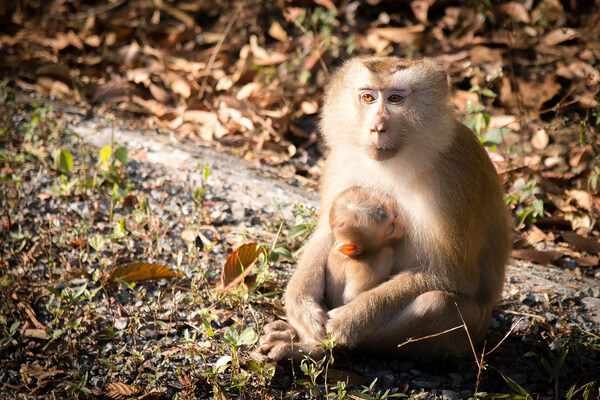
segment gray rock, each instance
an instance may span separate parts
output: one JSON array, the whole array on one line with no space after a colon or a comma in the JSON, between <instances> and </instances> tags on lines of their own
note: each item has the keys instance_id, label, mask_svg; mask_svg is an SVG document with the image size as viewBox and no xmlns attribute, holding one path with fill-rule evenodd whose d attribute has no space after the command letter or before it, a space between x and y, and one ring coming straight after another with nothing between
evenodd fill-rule
<instances>
[{"instance_id":1,"label":"gray rock","mask_svg":"<svg viewBox=\"0 0 600 400\"><path fill-rule=\"evenodd\" d=\"M442 390L441 393L441 398L444 400L458 400L461 398L459 394L459 393L449 390Z\"/></svg>"}]
</instances>

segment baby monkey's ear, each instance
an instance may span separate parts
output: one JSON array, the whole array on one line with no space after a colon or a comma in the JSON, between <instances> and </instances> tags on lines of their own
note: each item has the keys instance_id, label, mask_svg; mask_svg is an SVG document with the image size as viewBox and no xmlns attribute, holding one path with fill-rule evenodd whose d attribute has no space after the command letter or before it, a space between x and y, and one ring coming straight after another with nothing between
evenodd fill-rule
<instances>
[{"instance_id":1,"label":"baby monkey's ear","mask_svg":"<svg viewBox=\"0 0 600 400\"><path fill-rule=\"evenodd\" d=\"M351 242L343 242L336 245L336 250L347 256L351 257L355 257L360 255L362 253L362 249L356 244Z\"/></svg>"}]
</instances>

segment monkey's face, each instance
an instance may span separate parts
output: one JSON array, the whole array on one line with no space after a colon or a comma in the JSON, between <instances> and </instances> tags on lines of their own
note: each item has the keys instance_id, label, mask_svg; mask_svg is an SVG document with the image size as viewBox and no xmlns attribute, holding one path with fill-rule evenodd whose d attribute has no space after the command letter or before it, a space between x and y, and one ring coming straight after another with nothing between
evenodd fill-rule
<instances>
[{"instance_id":1,"label":"monkey's face","mask_svg":"<svg viewBox=\"0 0 600 400\"><path fill-rule=\"evenodd\" d=\"M404 125L408 122L403 116L402 104L410 93L409 89L400 85L387 86L370 84L364 87L359 88L357 92L356 106L358 110L359 119L362 123L360 141L361 145L365 147L369 156L378 161L389 159L397 153L406 139Z\"/></svg>"},{"instance_id":2,"label":"monkey's face","mask_svg":"<svg viewBox=\"0 0 600 400\"><path fill-rule=\"evenodd\" d=\"M357 258L364 254L371 254L379 250L404 236L405 229L404 224L396 212L388 209L384 204L369 208L362 204L362 207L354 209L362 213L352 212L347 209L342 212L338 212L337 219L332 227L335 240L335 246L336 250L352 258Z\"/></svg>"},{"instance_id":3,"label":"monkey's face","mask_svg":"<svg viewBox=\"0 0 600 400\"><path fill-rule=\"evenodd\" d=\"M449 140L444 135L450 135L453 129L446 129L449 113L447 101L447 80L445 72L430 61L405 61L395 58L368 58L352 60L339 71L328 91L323 114L323 131L332 149L349 146L362 151L374 160L381 161L390 159L405 151L415 153L422 149L438 148Z\"/></svg>"}]
</instances>

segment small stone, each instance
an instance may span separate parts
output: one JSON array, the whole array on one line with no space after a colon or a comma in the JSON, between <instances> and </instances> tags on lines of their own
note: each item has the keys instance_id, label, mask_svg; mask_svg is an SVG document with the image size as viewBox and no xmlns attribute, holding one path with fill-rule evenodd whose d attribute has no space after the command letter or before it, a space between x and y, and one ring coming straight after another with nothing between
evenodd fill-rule
<instances>
[{"instance_id":1,"label":"small stone","mask_svg":"<svg viewBox=\"0 0 600 400\"><path fill-rule=\"evenodd\" d=\"M115 329L120 330L122 330L126 328L128 324L128 318L122 317L124 318L117 318L114 323L114 325Z\"/></svg>"},{"instance_id":2,"label":"small stone","mask_svg":"<svg viewBox=\"0 0 600 400\"><path fill-rule=\"evenodd\" d=\"M433 378L435 377L429 377L432 379L417 379L412 381L412 384L416 387L420 388L431 389L439 387L440 381Z\"/></svg>"},{"instance_id":3,"label":"small stone","mask_svg":"<svg viewBox=\"0 0 600 400\"><path fill-rule=\"evenodd\" d=\"M445 400L456 400L460 399L460 397L458 393L454 391L448 390L442 390L441 393L441 398Z\"/></svg>"},{"instance_id":4,"label":"small stone","mask_svg":"<svg viewBox=\"0 0 600 400\"><path fill-rule=\"evenodd\" d=\"M595 323L600 325L600 298L586 297L581 300L589 314L589 319Z\"/></svg>"}]
</instances>

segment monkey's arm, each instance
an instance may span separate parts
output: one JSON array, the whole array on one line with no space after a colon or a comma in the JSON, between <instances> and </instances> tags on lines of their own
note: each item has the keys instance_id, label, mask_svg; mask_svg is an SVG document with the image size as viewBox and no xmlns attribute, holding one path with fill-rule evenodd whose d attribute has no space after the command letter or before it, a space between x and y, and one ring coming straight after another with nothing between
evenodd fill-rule
<instances>
[{"instance_id":1,"label":"monkey's arm","mask_svg":"<svg viewBox=\"0 0 600 400\"><path fill-rule=\"evenodd\" d=\"M327 315L323 307L323 303L325 291L325 269L329 251L334 243L330 229L323 224L320 225L305 245L299 260L297 267L288 284L285 295L285 304L288 321L297 332L302 341L310 341L319 342L324 338Z\"/></svg>"},{"instance_id":2,"label":"monkey's arm","mask_svg":"<svg viewBox=\"0 0 600 400\"><path fill-rule=\"evenodd\" d=\"M349 303L328 312L329 319L327 323L327 333L333 336L337 344L350 347L360 342L378 328L396 316L417 297L431 288L427 283L432 281L431 277L420 271L403 271L389 280L371 289L360 294Z\"/></svg>"}]
</instances>

